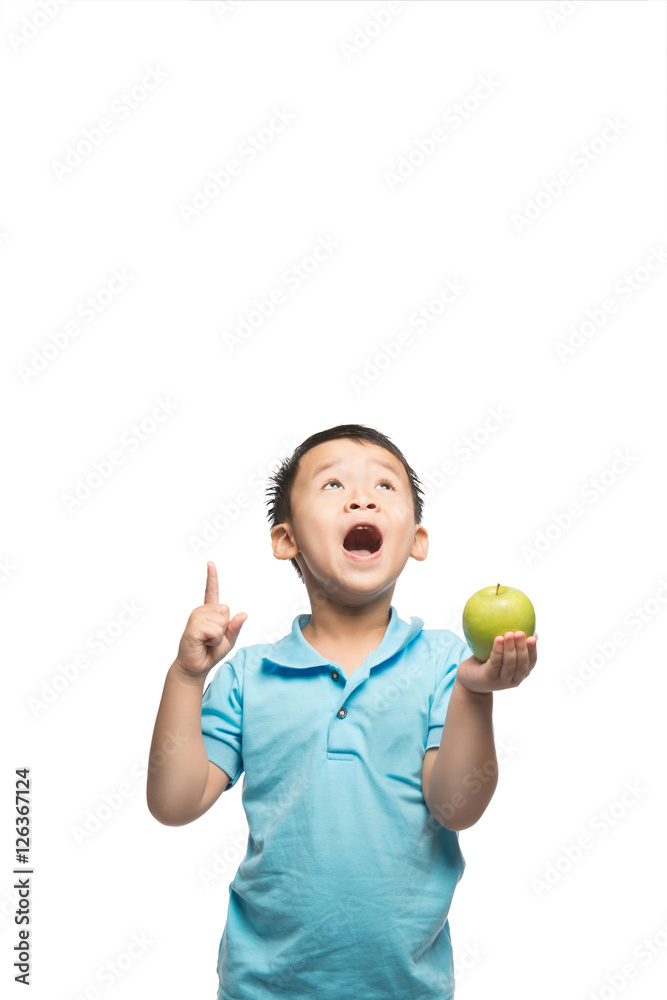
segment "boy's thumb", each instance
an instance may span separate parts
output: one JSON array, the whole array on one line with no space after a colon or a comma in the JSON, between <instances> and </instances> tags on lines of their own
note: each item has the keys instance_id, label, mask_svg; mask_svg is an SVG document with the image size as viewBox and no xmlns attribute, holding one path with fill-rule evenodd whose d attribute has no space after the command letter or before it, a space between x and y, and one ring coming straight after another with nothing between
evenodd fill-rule
<instances>
[{"instance_id":1,"label":"boy's thumb","mask_svg":"<svg viewBox=\"0 0 667 1000\"><path fill-rule=\"evenodd\" d=\"M232 631L235 637L239 632L241 628L248 616L244 613L238 613L234 618L230 620L227 631Z\"/></svg>"}]
</instances>

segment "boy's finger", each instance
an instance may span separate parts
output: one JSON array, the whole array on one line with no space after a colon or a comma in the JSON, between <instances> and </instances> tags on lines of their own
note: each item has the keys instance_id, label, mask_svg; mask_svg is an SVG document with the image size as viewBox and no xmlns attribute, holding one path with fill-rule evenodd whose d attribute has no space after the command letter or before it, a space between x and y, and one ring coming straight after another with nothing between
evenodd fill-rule
<instances>
[{"instance_id":1,"label":"boy's finger","mask_svg":"<svg viewBox=\"0 0 667 1000\"><path fill-rule=\"evenodd\" d=\"M514 637L514 633L507 631L503 637L503 658L502 675L504 679L512 675L516 667L517 659L517 652Z\"/></svg>"},{"instance_id":2,"label":"boy's finger","mask_svg":"<svg viewBox=\"0 0 667 1000\"><path fill-rule=\"evenodd\" d=\"M238 613L229 623L226 631L226 635L229 641L233 644L235 643L241 628L248 616L244 613Z\"/></svg>"},{"instance_id":3,"label":"boy's finger","mask_svg":"<svg viewBox=\"0 0 667 1000\"><path fill-rule=\"evenodd\" d=\"M219 599L218 582L217 571L214 563L210 560L207 564L207 578L204 602L206 604L219 604Z\"/></svg>"},{"instance_id":4,"label":"boy's finger","mask_svg":"<svg viewBox=\"0 0 667 1000\"><path fill-rule=\"evenodd\" d=\"M537 642L537 634L533 635L535 636L529 637L526 641L528 650L530 669L532 669L536 662L537 658L537 652L536 648Z\"/></svg>"},{"instance_id":5,"label":"boy's finger","mask_svg":"<svg viewBox=\"0 0 667 1000\"><path fill-rule=\"evenodd\" d=\"M495 637L489 661L493 660L491 665L499 676L502 669L504 652L504 637L500 635Z\"/></svg>"}]
</instances>

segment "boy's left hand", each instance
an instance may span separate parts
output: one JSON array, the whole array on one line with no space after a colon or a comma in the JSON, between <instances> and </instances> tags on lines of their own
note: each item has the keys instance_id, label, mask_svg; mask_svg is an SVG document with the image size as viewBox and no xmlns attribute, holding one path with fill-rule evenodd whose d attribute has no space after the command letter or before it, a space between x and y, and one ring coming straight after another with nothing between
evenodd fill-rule
<instances>
[{"instance_id":1,"label":"boy's left hand","mask_svg":"<svg viewBox=\"0 0 667 1000\"><path fill-rule=\"evenodd\" d=\"M537 660L537 634L527 638L524 632L509 632L495 638L491 654L487 660L483 662L473 655L459 664L455 678L468 690L478 693L487 693L517 686L530 674Z\"/></svg>"}]
</instances>

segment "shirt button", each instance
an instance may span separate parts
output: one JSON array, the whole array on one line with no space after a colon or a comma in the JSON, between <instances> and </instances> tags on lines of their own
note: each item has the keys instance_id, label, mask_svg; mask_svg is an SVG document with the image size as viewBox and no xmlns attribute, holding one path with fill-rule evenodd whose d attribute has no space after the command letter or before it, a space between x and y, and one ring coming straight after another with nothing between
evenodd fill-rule
<instances>
[{"instance_id":1,"label":"shirt button","mask_svg":"<svg viewBox=\"0 0 667 1000\"><path fill-rule=\"evenodd\" d=\"M343 719L347 715L347 711L343 706L338 712L337 714L339 718Z\"/></svg>"},{"instance_id":2,"label":"shirt button","mask_svg":"<svg viewBox=\"0 0 667 1000\"><path fill-rule=\"evenodd\" d=\"M337 671L333 670L331 673L331 676L334 681L336 681L339 679L339 675Z\"/></svg>"}]
</instances>

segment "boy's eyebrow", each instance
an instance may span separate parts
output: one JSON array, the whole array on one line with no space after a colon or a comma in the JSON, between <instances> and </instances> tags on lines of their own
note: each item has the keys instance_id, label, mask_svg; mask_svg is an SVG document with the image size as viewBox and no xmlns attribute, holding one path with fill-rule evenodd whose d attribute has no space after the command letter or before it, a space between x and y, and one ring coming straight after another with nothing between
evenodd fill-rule
<instances>
[{"instance_id":1,"label":"boy's eyebrow","mask_svg":"<svg viewBox=\"0 0 667 1000\"><path fill-rule=\"evenodd\" d=\"M330 460L323 463L318 466L313 473L312 478L315 478L327 469L339 464L341 460L335 459L337 460ZM373 464L387 469L397 475L397 467L388 461L378 460L372 460Z\"/></svg>"}]
</instances>

